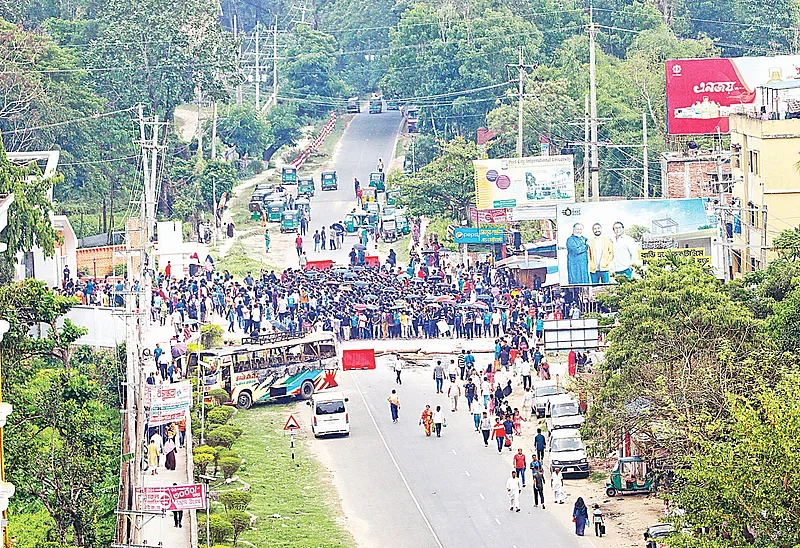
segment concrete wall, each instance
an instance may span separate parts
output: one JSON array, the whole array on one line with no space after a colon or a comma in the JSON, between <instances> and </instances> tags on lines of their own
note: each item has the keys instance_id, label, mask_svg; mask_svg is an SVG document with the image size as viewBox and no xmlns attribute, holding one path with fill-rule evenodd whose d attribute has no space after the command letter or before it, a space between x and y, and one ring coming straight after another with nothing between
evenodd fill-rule
<instances>
[{"instance_id":1,"label":"concrete wall","mask_svg":"<svg viewBox=\"0 0 800 548\"><path fill-rule=\"evenodd\" d=\"M112 348L118 344L124 342L126 333L124 316L118 315L124 312L124 308L116 308L78 305L72 308L66 315L74 324L87 328L89 332L79 339L76 344L95 347Z\"/></svg>"}]
</instances>

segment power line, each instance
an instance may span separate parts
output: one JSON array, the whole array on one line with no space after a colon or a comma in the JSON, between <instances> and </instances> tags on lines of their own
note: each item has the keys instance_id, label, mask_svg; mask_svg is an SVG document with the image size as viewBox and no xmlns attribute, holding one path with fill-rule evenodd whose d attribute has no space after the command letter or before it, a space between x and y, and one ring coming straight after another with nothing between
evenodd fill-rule
<instances>
[{"instance_id":1,"label":"power line","mask_svg":"<svg viewBox=\"0 0 800 548\"><path fill-rule=\"evenodd\" d=\"M33 127L15 129L1 132L4 134L11 134L32 131L52 128L90 120L98 119L134 110L139 107L129 107L129 108L86 116L81 118Z\"/></svg>"}]
</instances>

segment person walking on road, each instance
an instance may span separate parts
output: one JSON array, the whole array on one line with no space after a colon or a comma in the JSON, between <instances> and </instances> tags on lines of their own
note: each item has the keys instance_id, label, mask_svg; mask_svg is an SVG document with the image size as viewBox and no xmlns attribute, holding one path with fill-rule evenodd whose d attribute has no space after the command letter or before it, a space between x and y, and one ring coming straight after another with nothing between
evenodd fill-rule
<instances>
[{"instance_id":1,"label":"person walking on road","mask_svg":"<svg viewBox=\"0 0 800 548\"><path fill-rule=\"evenodd\" d=\"M511 443L513 442L513 422L510 415L506 415L504 420L502 424L503 424L505 431L506 438L507 440L505 444L508 448L509 451L512 451Z\"/></svg>"},{"instance_id":2,"label":"person walking on road","mask_svg":"<svg viewBox=\"0 0 800 548\"><path fill-rule=\"evenodd\" d=\"M396 390L392 390L390 395L387 399L390 404L390 409L393 423L397 423L399 418L399 414L400 402Z\"/></svg>"},{"instance_id":3,"label":"person walking on road","mask_svg":"<svg viewBox=\"0 0 800 548\"><path fill-rule=\"evenodd\" d=\"M402 385L401 374L403 367L403 363L401 359L399 354L395 354L395 360L393 366L394 370L396 374L396 384Z\"/></svg>"},{"instance_id":4,"label":"person walking on road","mask_svg":"<svg viewBox=\"0 0 800 548\"><path fill-rule=\"evenodd\" d=\"M602 537L605 533L605 525L603 515L600 509L599 504L594 504L593 509L592 520L594 525L595 533L596 537Z\"/></svg>"},{"instance_id":5,"label":"person walking on road","mask_svg":"<svg viewBox=\"0 0 800 548\"><path fill-rule=\"evenodd\" d=\"M461 394L461 389L459 385L454 380L449 384L447 394L448 398L452 401L452 407L451 411L453 412L457 411L458 400Z\"/></svg>"},{"instance_id":6,"label":"person walking on road","mask_svg":"<svg viewBox=\"0 0 800 548\"><path fill-rule=\"evenodd\" d=\"M501 454L505 441L506 429L500 421L500 417L496 417L494 426L492 428L491 437L496 440L498 451Z\"/></svg>"},{"instance_id":7,"label":"person walking on road","mask_svg":"<svg viewBox=\"0 0 800 548\"><path fill-rule=\"evenodd\" d=\"M298 257L300 257L303 251L303 239L301 235L298 235L295 239L295 246Z\"/></svg>"},{"instance_id":8,"label":"person walking on road","mask_svg":"<svg viewBox=\"0 0 800 548\"><path fill-rule=\"evenodd\" d=\"M471 411L473 415L474 423L476 432L480 431L481 418L484 412L484 409L480 400L480 399L473 401L471 407Z\"/></svg>"},{"instance_id":9,"label":"person walking on road","mask_svg":"<svg viewBox=\"0 0 800 548\"><path fill-rule=\"evenodd\" d=\"M456 379L459 373L459 369L454 360L451 360L450 363L448 371L449 377L451 381L451 382L455 382Z\"/></svg>"},{"instance_id":10,"label":"person walking on road","mask_svg":"<svg viewBox=\"0 0 800 548\"><path fill-rule=\"evenodd\" d=\"M434 367L433 374L433 378L436 384L436 393L438 394L443 392L443 382L445 377L445 373L444 368L441 363L441 361L437 361L437 365Z\"/></svg>"},{"instance_id":11,"label":"person walking on road","mask_svg":"<svg viewBox=\"0 0 800 548\"><path fill-rule=\"evenodd\" d=\"M492 425L487 412L483 412L480 421L480 430L483 437L484 444L487 448L492 429Z\"/></svg>"},{"instance_id":12,"label":"person walking on road","mask_svg":"<svg viewBox=\"0 0 800 548\"><path fill-rule=\"evenodd\" d=\"M468 409L471 411L473 406L476 395L476 390L477 388L475 384L471 379L467 379L467 381L464 385L464 394L467 400Z\"/></svg>"},{"instance_id":13,"label":"person walking on road","mask_svg":"<svg viewBox=\"0 0 800 548\"><path fill-rule=\"evenodd\" d=\"M506 490L511 504L510 509L512 511L520 512L519 501L521 492L523 487L517 474L516 471L512 471L510 477L506 483Z\"/></svg>"},{"instance_id":14,"label":"person walking on road","mask_svg":"<svg viewBox=\"0 0 800 548\"><path fill-rule=\"evenodd\" d=\"M575 531L577 536L584 536L585 527L588 520L588 510L582 497L578 497L575 503L573 511L573 520L575 524Z\"/></svg>"},{"instance_id":15,"label":"person walking on road","mask_svg":"<svg viewBox=\"0 0 800 548\"><path fill-rule=\"evenodd\" d=\"M174 527L177 528L182 528L183 510L174 510L176 511L172 511L174 523ZM177 486L177 483L173 483L173 486Z\"/></svg>"},{"instance_id":16,"label":"person walking on road","mask_svg":"<svg viewBox=\"0 0 800 548\"><path fill-rule=\"evenodd\" d=\"M148 461L148 466L151 470L151 475L158 475L159 453L159 449L155 439L151 439L147 449Z\"/></svg>"},{"instance_id":17,"label":"person walking on road","mask_svg":"<svg viewBox=\"0 0 800 548\"><path fill-rule=\"evenodd\" d=\"M434 427L435 432L437 437L441 437L442 426L446 425L446 420L441 410L441 406L437 406L432 416Z\"/></svg>"},{"instance_id":18,"label":"person walking on road","mask_svg":"<svg viewBox=\"0 0 800 548\"><path fill-rule=\"evenodd\" d=\"M426 405L421 415L420 423L419 424L423 426L427 437L431 437L431 428L433 424L433 413L431 410L430 405Z\"/></svg>"},{"instance_id":19,"label":"person walking on road","mask_svg":"<svg viewBox=\"0 0 800 548\"><path fill-rule=\"evenodd\" d=\"M526 485L525 479L526 465L526 458L523 452L523 448L519 448L517 452L513 458L513 462L517 477L521 479L523 489Z\"/></svg>"},{"instance_id":20,"label":"person walking on road","mask_svg":"<svg viewBox=\"0 0 800 548\"><path fill-rule=\"evenodd\" d=\"M534 507L538 507L540 499L541 501L542 509L545 509L545 501L543 491L545 479L541 469L541 467L534 467L535 462L531 462L531 469L532 473L531 478L534 494Z\"/></svg>"},{"instance_id":21,"label":"person walking on road","mask_svg":"<svg viewBox=\"0 0 800 548\"><path fill-rule=\"evenodd\" d=\"M537 434L534 439L534 443L536 450L537 457L540 462L543 462L544 458L544 453L546 442L544 435L542 433L541 428L537 428Z\"/></svg>"},{"instance_id":22,"label":"person walking on road","mask_svg":"<svg viewBox=\"0 0 800 548\"><path fill-rule=\"evenodd\" d=\"M551 484L553 492L554 503L560 504L564 504L565 494L563 490L563 478L559 468L555 468L551 475Z\"/></svg>"}]
</instances>

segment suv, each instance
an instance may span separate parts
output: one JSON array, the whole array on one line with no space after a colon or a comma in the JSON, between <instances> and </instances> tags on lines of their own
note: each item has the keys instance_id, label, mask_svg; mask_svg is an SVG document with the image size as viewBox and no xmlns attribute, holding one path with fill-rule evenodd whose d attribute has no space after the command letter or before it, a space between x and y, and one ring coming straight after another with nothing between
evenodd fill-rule
<instances>
[{"instance_id":1,"label":"suv","mask_svg":"<svg viewBox=\"0 0 800 548\"><path fill-rule=\"evenodd\" d=\"M550 468L552 472L556 468L561 469L563 475L579 475L583 477L588 477L589 473L589 466L585 449L579 431L575 429L557 429L552 432L549 445L549 452Z\"/></svg>"},{"instance_id":2,"label":"suv","mask_svg":"<svg viewBox=\"0 0 800 548\"><path fill-rule=\"evenodd\" d=\"M568 394L550 397L549 404L550 417L547 422L547 428L551 433L558 429L570 428L575 429L579 428L584 422L584 417L580 414L578 403Z\"/></svg>"},{"instance_id":3,"label":"suv","mask_svg":"<svg viewBox=\"0 0 800 548\"><path fill-rule=\"evenodd\" d=\"M553 379L546 381L537 381L533 383L533 407L538 418L544 418L549 412L548 405L551 397L566 393L566 389L562 386L557 384Z\"/></svg>"}]
</instances>

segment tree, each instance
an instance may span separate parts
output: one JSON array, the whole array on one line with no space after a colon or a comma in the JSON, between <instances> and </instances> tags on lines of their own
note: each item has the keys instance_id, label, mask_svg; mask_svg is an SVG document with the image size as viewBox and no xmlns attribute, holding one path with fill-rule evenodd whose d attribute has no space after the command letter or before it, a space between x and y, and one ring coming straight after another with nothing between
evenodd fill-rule
<instances>
[{"instance_id":1,"label":"tree","mask_svg":"<svg viewBox=\"0 0 800 548\"><path fill-rule=\"evenodd\" d=\"M245 155L260 158L270 142L270 135L269 126L256 110L250 105L237 106L233 105L228 107L226 114L220 116L218 123L217 134L224 143L236 146L238 151Z\"/></svg>"},{"instance_id":2,"label":"tree","mask_svg":"<svg viewBox=\"0 0 800 548\"><path fill-rule=\"evenodd\" d=\"M800 259L800 230L796 229L787 229L782 231L777 237L773 239L773 248L777 253L779 257L794 261Z\"/></svg>"},{"instance_id":3,"label":"tree","mask_svg":"<svg viewBox=\"0 0 800 548\"><path fill-rule=\"evenodd\" d=\"M466 218L466 206L474 201L475 186L473 161L479 157L477 146L471 142L459 137L447 142L440 142L441 155L409 178L401 179L400 186L404 202L412 215L422 215L433 216L448 215L453 218Z\"/></svg>"},{"instance_id":4,"label":"tree","mask_svg":"<svg viewBox=\"0 0 800 548\"><path fill-rule=\"evenodd\" d=\"M609 347L601 374L592 388L595 403L590 410L589 428L605 436L609 450L616 450L618 441L625 432L638 438L655 454L680 458L694 453L699 440L714 437L710 426L730 415L728 395L747 396L754 393L756 378L770 384L786 370L781 361L769 362L774 350L769 340L763 336L763 322L754 318L750 311L731 299L722 284L698 265L678 264L664 267L649 265L642 279L620 283L612 289L612 298L605 303L617 310L616 323L608 337Z\"/></svg>"},{"instance_id":5,"label":"tree","mask_svg":"<svg viewBox=\"0 0 800 548\"><path fill-rule=\"evenodd\" d=\"M226 512L229 512L233 510L245 511L252 499L252 494L248 492L240 490L232 490L220 492L219 497L220 502L225 506Z\"/></svg>"},{"instance_id":6,"label":"tree","mask_svg":"<svg viewBox=\"0 0 800 548\"><path fill-rule=\"evenodd\" d=\"M270 141L270 145L264 155L264 159L267 161L282 147L286 145L292 146L301 138L302 134L300 130L302 123L299 113L299 108L296 103L288 102L290 103L279 104L272 108L266 119Z\"/></svg>"},{"instance_id":7,"label":"tree","mask_svg":"<svg viewBox=\"0 0 800 548\"><path fill-rule=\"evenodd\" d=\"M237 546L238 539L241 534L250 527L250 517L245 512L237 510L231 510L227 512L227 517L232 526L233 544L233 548Z\"/></svg>"},{"instance_id":8,"label":"tree","mask_svg":"<svg viewBox=\"0 0 800 548\"><path fill-rule=\"evenodd\" d=\"M689 547L728 546L796 546L800 544L800 529L796 526L800 518L800 510L796 502L800 496L800 441L796 434L800 421L800 376L790 374L773 389L761 389L751 398L730 395L727 406L731 411L730 419L716 422L715 428L720 434L716 440L698 440L700 449L689 460L691 467L677 471L680 487L670 498L686 513L675 520L679 530L692 531L707 527L709 532L704 535L684 534L674 545Z\"/></svg>"}]
</instances>

